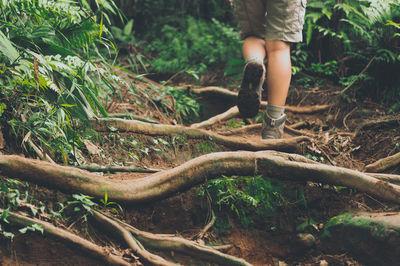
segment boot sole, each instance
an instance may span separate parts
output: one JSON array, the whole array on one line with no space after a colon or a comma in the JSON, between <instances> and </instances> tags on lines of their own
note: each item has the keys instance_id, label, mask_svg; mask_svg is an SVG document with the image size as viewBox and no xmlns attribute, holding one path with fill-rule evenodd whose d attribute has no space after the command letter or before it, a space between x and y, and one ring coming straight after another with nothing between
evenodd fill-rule
<instances>
[{"instance_id":1,"label":"boot sole","mask_svg":"<svg viewBox=\"0 0 400 266\"><path fill-rule=\"evenodd\" d=\"M240 113L243 118L249 118L253 117L258 114L260 103L260 97L257 93L259 84L263 79L263 75L265 75L264 71L262 66L254 64L250 64L246 66L244 73L240 91L239 90L237 101L237 105ZM259 93L261 94L261 90Z\"/></svg>"}]
</instances>

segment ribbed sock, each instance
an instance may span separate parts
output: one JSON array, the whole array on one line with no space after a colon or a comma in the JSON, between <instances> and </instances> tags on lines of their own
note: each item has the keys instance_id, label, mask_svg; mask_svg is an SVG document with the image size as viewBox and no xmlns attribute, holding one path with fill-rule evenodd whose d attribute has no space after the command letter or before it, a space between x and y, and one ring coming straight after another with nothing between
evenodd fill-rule
<instances>
[{"instance_id":1,"label":"ribbed sock","mask_svg":"<svg viewBox=\"0 0 400 266\"><path fill-rule=\"evenodd\" d=\"M274 119L278 119L282 117L284 114L285 108L281 106L277 106L268 104L266 107L266 111L270 118Z\"/></svg>"},{"instance_id":2,"label":"ribbed sock","mask_svg":"<svg viewBox=\"0 0 400 266\"><path fill-rule=\"evenodd\" d=\"M258 54L252 54L245 59L246 63L250 62L254 62L258 63L263 64L264 59Z\"/></svg>"}]
</instances>

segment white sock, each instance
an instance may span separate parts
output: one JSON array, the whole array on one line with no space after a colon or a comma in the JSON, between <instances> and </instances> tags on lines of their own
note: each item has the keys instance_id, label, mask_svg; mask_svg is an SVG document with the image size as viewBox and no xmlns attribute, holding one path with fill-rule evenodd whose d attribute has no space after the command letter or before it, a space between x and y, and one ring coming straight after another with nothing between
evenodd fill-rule
<instances>
[{"instance_id":1,"label":"white sock","mask_svg":"<svg viewBox=\"0 0 400 266\"><path fill-rule=\"evenodd\" d=\"M245 59L246 63L250 62L254 62L258 63L263 64L264 58L262 58L262 56L258 54L252 54Z\"/></svg>"},{"instance_id":2,"label":"white sock","mask_svg":"<svg viewBox=\"0 0 400 266\"><path fill-rule=\"evenodd\" d=\"M281 106L277 106L268 104L266 107L266 111L270 118L274 119L278 119L282 117L284 114L285 108Z\"/></svg>"}]
</instances>

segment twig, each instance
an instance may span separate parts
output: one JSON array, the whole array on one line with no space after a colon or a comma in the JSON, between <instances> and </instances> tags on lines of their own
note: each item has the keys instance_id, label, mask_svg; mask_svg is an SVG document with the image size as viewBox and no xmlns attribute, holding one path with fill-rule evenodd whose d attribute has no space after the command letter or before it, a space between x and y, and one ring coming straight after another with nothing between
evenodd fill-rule
<instances>
[{"instance_id":1,"label":"twig","mask_svg":"<svg viewBox=\"0 0 400 266\"><path fill-rule=\"evenodd\" d=\"M339 92L341 94L345 93L360 77L360 76L366 72L366 71L370 66L377 56L376 55L372 57L368 63L364 68L358 75L357 78L354 79L349 85Z\"/></svg>"},{"instance_id":2,"label":"twig","mask_svg":"<svg viewBox=\"0 0 400 266\"><path fill-rule=\"evenodd\" d=\"M347 118L355 112L358 108L358 106L357 106L345 116L343 120L343 124L347 131L348 129L349 131L349 128L346 123Z\"/></svg>"}]
</instances>

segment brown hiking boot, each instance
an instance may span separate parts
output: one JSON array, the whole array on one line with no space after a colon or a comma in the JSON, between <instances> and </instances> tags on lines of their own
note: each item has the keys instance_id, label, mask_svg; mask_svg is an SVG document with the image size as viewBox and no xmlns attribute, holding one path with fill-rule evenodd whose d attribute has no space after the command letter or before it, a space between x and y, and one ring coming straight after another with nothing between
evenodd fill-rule
<instances>
[{"instance_id":1,"label":"brown hiking boot","mask_svg":"<svg viewBox=\"0 0 400 266\"><path fill-rule=\"evenodd\" d=\"M269 115L265 112L263 117L262 128L261 133L262 139L282 139L283 137L283 132L286 119L286 114L284 114L281 118L277 119L273 119L269 117Z\"/></svg>"},{"instance_id":2,"label":"brown hiking boot","mask_svg":"<svg viewBox=\"0 0 400 266\"><path fill-rule=\"evenodd\" d=\"M260 63L252 62L248 62L244 68L244 72L242 81L237 100L237 105L240 113L243 118L249 118L253 117L258 114L261 98L262 86L264 82L265 76L265 68L264 64Z\"/></svg>"}]
</instances>

